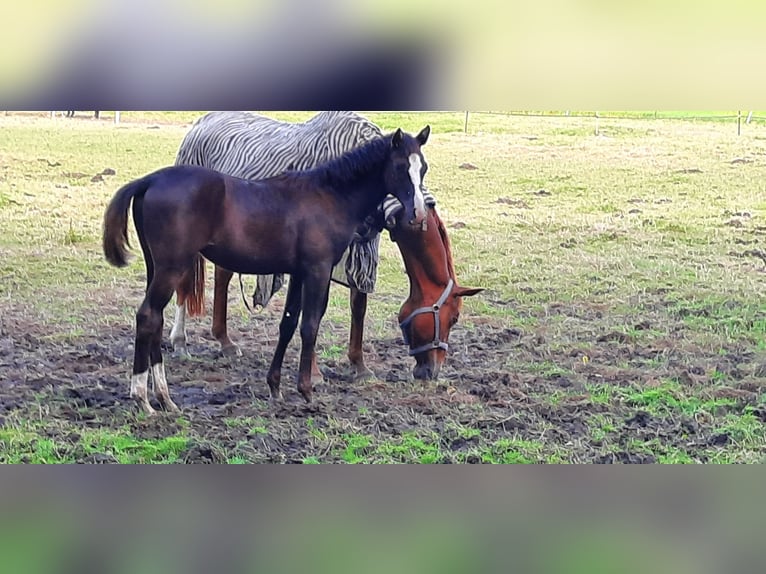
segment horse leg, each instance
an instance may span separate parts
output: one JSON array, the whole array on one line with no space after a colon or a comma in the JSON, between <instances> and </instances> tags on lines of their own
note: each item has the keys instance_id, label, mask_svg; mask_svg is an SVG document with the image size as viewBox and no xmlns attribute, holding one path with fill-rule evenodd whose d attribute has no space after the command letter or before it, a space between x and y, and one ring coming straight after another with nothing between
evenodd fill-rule
<instances>
[{"instance_id":1,"label":"horse leg","mask_svg":"<svg viewBox=\"0 0 766 574\"><path fill-rule=\"evenodd\" d=\"M364 363L363 343L364 323L367 307L367 294L362 292L352 286L350 289L350 305L352 318L348 351L348 357L351 365L352 375L352 379L356 381L366 379L374 376L374 374Z\"/></svg>"},{"instance_id":2,"label":"horse leg","mask_svg":"<svg viewBox=\"0 0 766 574\"><path fill-rule=\"evenodd\" d=\"M186 295L181 287L177 291L175 317L172 329L171 328L170 338L175 354L182 356L189 356L187 345L187 337L185 325L186 313L186 302L185 304ZM182 279L182 284L186 279Z\"/></svg>"},{"instance_id":3,"label":"horse leg","mask_svg":"<svg viewBox=\"0 0 766 574\"><path fill-rule=\"evenodd\" d=\"M324 270L320 269L308 274L304 281L304 285L302 301L302 317L300 331L302 341L297 389L307 402L311 401L313 390L311 376L312 361L315 355L315 349L319 326L327 308L329 296L329 286L331 270Z\"/></svg>"},{"instance_id":4,"label":"horse leg","mask_svg":"<svg viewBox=\"0 0 766 574\"><path fill-rule=\"evenodd\" d=\"M312 355L311 368L311 377L313 385L323 382L324 378L318 366L317 358L316 356L316 352Z\"/></svg>"},{"instance_id":5,"label":"horse leg","mask_svg":"<svg viewBox=\"0 0 766 574\"><path fill-rule=\"evenodd\" d=\"M227 326L227 308L228 288L234 273L215 265L213 318L212 333L221 346L221 350L224 355L234 356L238 356L242 355L240 348L232 342L228 335Z\"/></svg>"},{"instance_id":6,"label":"horse leg","mask_svg":"<svg viewBox=\"0 0 766 574\"><path fill-rule=\"evenodd\" d=\"M130 394L131 398L135 400L147 415L151 415L155 413L148 400L148 383L150 360L153 373L153 379L156 393L162 396L161 404L170 410L177 409L170 399L167 388L160 346L162 334L164 308L171 299L174 289L173 284L181 276L167 273L156 273L148 289L145 297L136 315L136 335L133 370Z\"/></svg>"},{"instance_id":7,"label":"horse leg","mask_svg":"<svg viewBox=\"0 0 766 574\"><path fill-rule=\"evenodd\" d=\"M161 344L163 329L163 315L161 311L160 316L160 326L155 332L151 340L150 353L150 360L152 372L153 386L155 396L159 403L165 411L172 412L181 412L175 403L171 400L167 383L161 351Z\"/></svg>"},{"instance_id":8,"label":"horse leg","mask_svg":"<svg viewBox=\"0 0 766 574\"><path fill-rule=\"evenodd\" d=\"M280 337L267 376L267 381L272 399L282 399L280 388L281 376L281 369L286 349L295 332L301 310L302 280L297 276L291 276L287 294L282 318L279 329Z\"/></svg>"}]
</instances>

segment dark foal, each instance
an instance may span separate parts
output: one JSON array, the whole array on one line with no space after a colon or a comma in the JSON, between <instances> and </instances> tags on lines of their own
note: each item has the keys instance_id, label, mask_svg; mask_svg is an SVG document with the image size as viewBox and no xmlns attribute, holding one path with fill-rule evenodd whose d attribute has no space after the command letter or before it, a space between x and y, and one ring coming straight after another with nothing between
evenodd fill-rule
<instances>
[{"instance_id":1,"label":"dark foal","mask_svg":"<svg viewBox=\"0 0 766 574\"><path fill-rule=\"evenodd\" d=\"M182 278L193 265L197 252L220 267L244 274L290 274L290 279L283 316L279 328L280 336L267 377L271 398L279 398L282 362L288 344L296 330L301 313L301 344L298 389L307 402L312 397L311 370L319 324L326 311L331 273L362 222L374 213L388 193L402 202L408 223L419 226L426 214L415 208L416 180L422 177L425 163L421 150L431 132L428 126L414 137L397 130L394 134L378 138L312 170L288 173L262 180L246 181L200 167L180 166L163 169L123 186L115 195L105 213L103 247L106 259L115 266L126 266L128 253L127 221L130 204L147 269L147 291L136 317L136 342L130 395L149 414L155 412L148 400L148 381L150 365L157 399L165 410L178 410L169 395L160 347L163 329L163 312Z\"/></svg>"},{"instance_id":2,"label":"dark foal","mask_svg":"<svg viewBox=\"0 0 766 574\"><path fill-rule=\"evenodd\" d=\"M410 355L415 357L416 364L412 375L417 379L436 380L446 357L450 330L458 322L463 298L480 293L484 288L467 288L459 286L456 278L449 239L444 225L435 208L428 208L424 229L413 227L400 220L390 234L400 249L410 281L410 293L399 312L400 325L405 343L410 347Z\"/></svg>"}]
</instances>

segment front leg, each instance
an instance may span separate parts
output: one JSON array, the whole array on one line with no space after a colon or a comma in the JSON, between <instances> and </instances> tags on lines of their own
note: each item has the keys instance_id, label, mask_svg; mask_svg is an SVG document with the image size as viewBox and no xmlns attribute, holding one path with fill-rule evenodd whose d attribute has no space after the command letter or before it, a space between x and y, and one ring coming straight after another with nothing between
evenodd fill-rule
<instances>
[{"instance_id":1,"label":"front leg","mask_svg":"<svg viewBox=\"0 0 766 574\"><path fill-rule=\"evenodd\" d=\"M324 378L319 368L316 353L315 351L312 357L311 373L312 385L320 384L320 383L324 382Z\"/></svg>"},{"instance_id":2,"label":"front leg","mask_svg":"<svg viewBox=\"0 0 766 574\"><path fill-rule=\"evenodd\" d=\"M281 369L286 349L296 330L301 310L302 280L297 276L291 276L290 280L282 319L280 323L279 331L280 335L267 377L267 382L269 386L271 399L274 400L283 398L280 391Z\"/></svg>"},{"instance_id":3,"label":"front leg","mask_svg":"<svg viewBox=\"0 0 766 574\"><path fill-rule=\"evenodd\" d=\"M350 291L351 325L348 352L348 357L351 365L352 379L355 381L366 379L374 376L374 373L364 363L363 343L364 323L367 307L367 294L362 292L351 286Z\"/></svg>"},{"instance_id":4,"label":"front leg","mask_svg":"<svg viewBox=\"0 0 766 574\"><path fill-rule=\"evenodd\" d=\"M313 387L311 379L312 361L314 359L319 325L327 309L329 294L331 268L326 269L315 269L305 277L302 301L302 316L300 332L302 341L300 357L300 363L298 379L298 390L307 402L311 402Z\"/></svg>"}]
</instances>

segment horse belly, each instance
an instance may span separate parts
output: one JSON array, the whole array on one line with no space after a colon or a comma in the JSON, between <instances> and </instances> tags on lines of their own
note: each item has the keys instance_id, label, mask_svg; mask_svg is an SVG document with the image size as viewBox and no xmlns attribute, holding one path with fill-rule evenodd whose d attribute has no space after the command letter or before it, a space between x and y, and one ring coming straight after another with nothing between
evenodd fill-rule
<instances>
[{"instance_id":1,"label":"horse belly","mask_svg":"<svg viewBox=\"0 0 766 574\"><path fill-rule=\"evenodd\" d=\"M216 246L209 246L201 251L202 255L215 264L236 273L264 275L283 273L294 273L296 269L295 260L288 251L283 250L272 253L263 253L243 252Z\"/></svg>"}]
</instances>

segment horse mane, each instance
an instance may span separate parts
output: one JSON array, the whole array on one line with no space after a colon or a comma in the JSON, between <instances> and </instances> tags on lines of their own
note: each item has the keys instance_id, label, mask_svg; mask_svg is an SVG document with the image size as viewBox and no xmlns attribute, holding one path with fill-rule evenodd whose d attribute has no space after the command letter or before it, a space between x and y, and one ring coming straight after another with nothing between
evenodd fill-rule
<instances>
[{"instance_id":1,"label":"horse mane","mask_svg":"<svg viewBox=\"0 0 766 574\"><path fill-rule=\"evenodd\" d=\"M353 181L361 175L365 174L379 167L389 153L393 134L388 134L371 140L335 158L302 173L312 174L331 182L342 185Z\"/></svg>"},{"instance_id":2,"label":"horse mane","mask_svg":"<svg viewBox=\"0 0 766 574\"><path fill-rule=\"evenodd\" d=\"M430 208L445 249L445 256L446 254L448 273L453 280L456 279L454 265L449 237L447 234L446 228L443 222L439 216L435 206Z\"/></svg>"}]
</instances>

